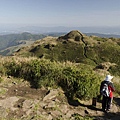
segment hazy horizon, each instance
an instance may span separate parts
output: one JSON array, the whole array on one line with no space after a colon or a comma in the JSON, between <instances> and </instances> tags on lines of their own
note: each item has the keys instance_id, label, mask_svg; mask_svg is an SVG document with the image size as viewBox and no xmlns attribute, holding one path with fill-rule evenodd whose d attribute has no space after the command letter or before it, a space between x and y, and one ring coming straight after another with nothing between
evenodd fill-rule
<instances>
[{"instance_id":1,"label":"hazy horizon","mask_svg":"<svg viewBox=\"0 0 120 120\"><path fill-rule=\"evenodd\" d=\"M24 32L35 33L50 33L55 32L53 33L58 32L58 33L62 32L66 32L66 33L71 31L74 30L78 30L83 33L93 33L108 34L113 34L120 35L120 26L111 26L113 27L105 26L84 26L80 27L80 26L75 27L77 26L72 27L68 26L70 27L66 26L46 26L40 25L42 26L30 25L32 26L28 25L30 26L23 25L9 24L10 25L6 24L7 25L3 24L5 25L0 25L0 34L5 34L20 33Z\"/></svg>"},{"instance_id":2,"label":"hazy horizon","mask_svg":"<svg viewBox=\"0 0 120 120\"><path fill-rule=\"evenodd\" d=\"M8 25L12 24L20 26L45 26L43 27L51 26L55 27L56 26L75 27L93 27L110 26L108 27L120 26L120 0L99 0L101 1L95 0L70 0L43 0L0 0L0 10L3 12L0 12L0 25Z\"/></svg>"}]
</instances>

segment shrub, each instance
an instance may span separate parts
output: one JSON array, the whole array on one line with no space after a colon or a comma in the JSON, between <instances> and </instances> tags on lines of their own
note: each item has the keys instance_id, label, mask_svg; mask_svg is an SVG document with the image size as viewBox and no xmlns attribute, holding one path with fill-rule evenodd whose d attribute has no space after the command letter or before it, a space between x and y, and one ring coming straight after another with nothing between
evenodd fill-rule
<instances>
[{"instance_id":1,"label":"shrub","mask_svg":"<svg viewBox=\"0 0 120 120\"><path fill-rule=\"evenodd\" d=\"M14 60L10 61L12 62L8 62L3 65L7 68L7 71L6 71L8 75L11 75L15 77L20 77L21 66L22 68L21 64L19 64Z\"/></svg>"},{"instance_id":2,"label":"shrub","mask_svg":"<svg viewBox=\"0 0 120 120\"><path fill-rule=\"evenodd\" d=\"M28 61L22 60L16 60L14 59L10 62L5 63L5 67L7 68L7 74L16 77L24 78L30 82L32 87L38 88L42 86L47 87L57 87L61 86L65 92L67 92L70 97L76 96L82 99L93 98L91 97L97 96L97 95L99 91L99 78L93 71L90 67L92 67L82 64L76 64L68 62L64 63L56 62L51 62L50 60L42 59L33 59Z\"/></svg>"},{"instance_id":3,"label":"shrub","mask_svg":"<svg viewBox=\"0 0 120 120\"><path fill-rule=\"evenodd\" d=\"M44 60L45 59L41 60L34 60L30 62L30 76L29 80L33 83L35 83L35 85L38 85L36 87L46 86L44 87L51 86L49 87L57 85L57 80L59 80L59 78L61 75L61 67L59 66L58 65L56 62L51 62L48 60Z\"/></svg>"},{"instance_id":4,"label":"shrub","mask_svg":"<svg viewBox=\"0 0 120 120\"><path fill-rule=\"evenodd\" d=\"M65 91L67 91L70 97L71 97L75 96L80 98L81 99L88 99L94 97L96 97L98 95L99 91L100 78L99 77L94 74L96 73L94 73L88 69L84 68L70 67L68 67L64 69L63 72L64 77L62 81L61 82L61 83L63 87L63 88L68 89Z\"/></svg>"},{"instance_id":5,"label":"shrub","mask_svg":"<svg viewBox=\"0 0 120 120\"><path fill-rule=\"evenodd\" d=\"M1 64L0 65L0 76L2 76L6 74L4 66Z\"/></svg>"},{"instance_id":6,"label":"shrub","mask_svg":"<svg viewBox=\"0 0 120 120\"><path fill-rule=\"evenodd\" d=\"M109 72L112 74L116 75L117 76L118 75L119 77L120 73L120 65L115 65L117 66L112 66L109 68Z\"/></svg>"}]
</instances>

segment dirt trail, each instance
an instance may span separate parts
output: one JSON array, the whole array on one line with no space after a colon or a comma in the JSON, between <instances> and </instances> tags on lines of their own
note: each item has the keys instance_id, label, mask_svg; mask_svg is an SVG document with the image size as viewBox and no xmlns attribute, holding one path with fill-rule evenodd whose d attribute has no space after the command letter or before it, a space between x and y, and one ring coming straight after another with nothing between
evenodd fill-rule
<instances>
[{"instance_id":1,"label":"dirt trail","mask_svg":"<svg viewBox=\"0 0 120 120\"><path fill-rule=\"evenodd\" d=\"M101 103L99 102L98 101L96 107L91 106L92 102L91 100L89 101L71 101L65 96L64 91L59 88L58 89L48 90L44 88L39 89L35 89L31 88L28 82L21 80L17 80L11 77L9 78L5 78L3 79L5 80L0 83L0 119L11 120L9 119L16 120L75 120L79 119L83 117L85 119L86 116L89 116L94 117L94 120L120 120L120 97L116 97L114 98L114 102L111 110L109 113L105 113L101 111Z\"/></svg>"}]
</instances>

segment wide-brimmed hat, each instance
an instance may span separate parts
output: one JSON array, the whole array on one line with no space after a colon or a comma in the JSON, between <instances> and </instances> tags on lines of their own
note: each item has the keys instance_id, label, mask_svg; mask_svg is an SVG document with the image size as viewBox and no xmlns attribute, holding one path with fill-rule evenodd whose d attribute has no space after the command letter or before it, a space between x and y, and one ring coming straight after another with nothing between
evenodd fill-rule
<instances>
[{"instance_id":1,"label":"wide-brimmed hat","mask_svg":"<svg viewBox=\"0 0 120 120\"><path fill-rule=\"evenodd\" d=\"M105 81L111 81L113 77L114 76L108 75L107 75L105 79Z\"/></svg>"}]
</instances>

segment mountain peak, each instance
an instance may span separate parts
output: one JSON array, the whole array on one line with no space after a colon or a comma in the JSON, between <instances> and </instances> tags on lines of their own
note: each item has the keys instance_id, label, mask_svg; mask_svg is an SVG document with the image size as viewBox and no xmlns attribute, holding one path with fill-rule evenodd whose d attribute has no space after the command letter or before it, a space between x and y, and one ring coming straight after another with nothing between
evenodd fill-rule
<instances>
[{"instance_id":1,"label":"mountain peak","mask_svg":"<svg viewBox=\"0 0 120 120\"><path fill-rule=\"evenodd\" d=\"M66 39L66 40L70 39L74 39L75 41L79 41L83 38L83 34L81 32L77 30L72 30L74 31L71 31L67 34L63 36L59 37L59 39Z\"/></svg>"}]
</instances>

